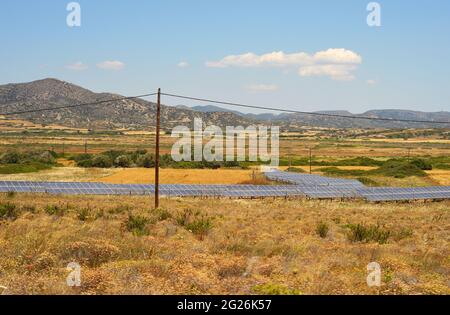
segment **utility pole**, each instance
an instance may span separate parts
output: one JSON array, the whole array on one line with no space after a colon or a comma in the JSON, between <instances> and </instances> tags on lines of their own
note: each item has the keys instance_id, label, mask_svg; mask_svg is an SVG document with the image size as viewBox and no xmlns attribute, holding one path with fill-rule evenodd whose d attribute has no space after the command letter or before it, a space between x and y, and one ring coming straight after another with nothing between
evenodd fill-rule
<instances>
[{"instance_id":1,"label":"utility pole","mask_svg":"<svg viewBox=\"0 0 450 315\"><path fill-rule=\"evenodd\" d=\"M159 208L159 180L160 148L160 110L161 90L160 88L158 89L157 100L156 125L156 132L155 165L155 209Z\"/></svg>"},{"instance_id":2,"label":"utility pole","mask_svg":"<svg viewBox=\"0 0 450 315\"><path fill-rule=\"evenodd\" d=\"M310 146L309 151L309 162L310 170L310 174L312 174L312 149Z\"/></svg>"}]
</instances>

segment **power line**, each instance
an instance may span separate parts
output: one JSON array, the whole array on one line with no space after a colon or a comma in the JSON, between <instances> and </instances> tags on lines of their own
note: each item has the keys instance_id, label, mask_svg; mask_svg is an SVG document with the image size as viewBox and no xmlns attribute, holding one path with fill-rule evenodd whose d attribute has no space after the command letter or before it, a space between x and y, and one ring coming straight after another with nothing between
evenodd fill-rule
<instances>
[{"instance_id":1,"label":"power line","mask_svg":"<svg viewBox=\"0 0 450 315\"><path fill-rule=\"evenodd\" d=\"M13 115L17 115L29 113L41 112L46 111L50 111L62 109L73 108L87 106L93 106L102 104L106 103L123 101L124 100L128 100L145 97L153 96L157 94L158 93L152 93L150 94L145 94L136 96L126 97L125 97L114 99L99 101L88 103L84 103L64 106L54 107L50 107L38 109L19 111L14 112L0 113L0 115L4 116Z\"/></svg>"},{"instance_id":2,"label":"power line","mask_svg":"<svg viewBox=\"0 0 450 315\"><path fill-rule=\"evenodd\" d=\"M418 123L441 124L450 124L450 122L438 121L416 120L407 119L383 118L372 117L343 115L312 112L308 112L295 110L282 109L260 106L237 103L215 100L194 97L165 93L160 94L171 97L184 99L210 103L226 105L246 108L266 110L271 111L302 114L315 116L319 116L341 118L356 119L371 120L380 121L401 122Z\"/></svg>"}]
</instances>

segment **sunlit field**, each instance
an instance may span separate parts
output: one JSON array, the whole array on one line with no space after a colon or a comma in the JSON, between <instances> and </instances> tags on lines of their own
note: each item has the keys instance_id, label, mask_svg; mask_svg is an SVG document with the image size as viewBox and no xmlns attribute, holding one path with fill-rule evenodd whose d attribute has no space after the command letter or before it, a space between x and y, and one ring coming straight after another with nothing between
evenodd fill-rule
<instances>
[{"instance_id":1,"label":"sunlit field","mask_svg":"<svg viewBox=\"0 0 450 315\"><path fill-rule=\"evenodd\" d=\"M0 285L6 286L10 294L350 294L449 294L448 279L449 267L449 202L430 202L373 204L362 202L318 201L274 199L262 200L173 199L163 199L161 209L152 210L153 199L144 197L69 197L18 195L1 195L0 208L10 208L9 215L1 219L0 232ZM82 287L70 289L66 284L66 265L74 260L82 265ZM369 288L366 283L368 263L376 261L382 266L382 285L378 288Z\"/></svg>"}]
</instances>

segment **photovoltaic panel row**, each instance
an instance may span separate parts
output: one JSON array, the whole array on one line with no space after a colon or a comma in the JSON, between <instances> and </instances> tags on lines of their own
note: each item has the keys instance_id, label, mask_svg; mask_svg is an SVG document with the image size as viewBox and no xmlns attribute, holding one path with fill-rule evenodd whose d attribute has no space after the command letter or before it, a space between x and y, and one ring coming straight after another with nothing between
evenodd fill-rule
<instances>
[{"instance_id":1,"label":"photovoltaic panel row","mask_svg":"<svg viewBox=\"0 0 450 315\"><path fill-rule=\"evenodd\" d=\"M303 196L311 198L364 198L371 201L384 201L430 199L450 199L450 187L441 186L433 187L405 188L370 188L349 183L346 179L343 184L333 185L241 185L187 185L183 184L161 185L160 190L162 196L194 197L198 196L213 197L232 197L239 198L262 197L298 197ZM19 192L42 193L72 195L152 195L155 189L155 185L89 183L65 182L30 182L26 181L20 182L0 181L0 192Z\"/></svg>"},{"instance_id":2,"label":"photovoltaic panel row","mask_svg":"<svg viewBox=\"0 0 450 315\"><path fill-rule=\"evenodd\" d=\"M413 200L427 200L446 199L450 199L450 186L438 186L436 187L429 187L407 188L371 188L359 189L358 192L362 197L370 201L390 201Z\"/></svg>"},{"instance_id":3,"label":"photovoltaic panel row","mask_svg":"<svg viewBox=\"0 0 450 315\"><path fill-rule=\"evenodd\" d=\"M283 182L289 183L297 185L308 186L340 186L342 185L360 187L365 187L362 183L356 180L349 179L345 179L326 177L318 175L310 174L300 174L278 171L274 171L266 172L265 175L268 179Z\"/></svg>"}]
</instances>

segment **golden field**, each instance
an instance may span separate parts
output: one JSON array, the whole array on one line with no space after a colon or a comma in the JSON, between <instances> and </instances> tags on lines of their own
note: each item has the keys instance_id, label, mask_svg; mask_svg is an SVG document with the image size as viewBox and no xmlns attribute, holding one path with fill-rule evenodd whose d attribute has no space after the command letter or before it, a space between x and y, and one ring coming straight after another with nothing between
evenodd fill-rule
<instances>
[{"instance_id":1,"label":"golden field","mask_svg":"<svg viewBox=\"0 0 450 315\"><path fill-rule=\"evenodd\" d=\"M243 182L251 180L253 172L252 170L230 169L219 169L215 170L211 169L160 169L160 183L163 184L239 184ZM155 170L146 168L132 168L128 169L121 169L111 175L100 178L101 182L116 184L153 184L155 181Z\"/></svg>"},{"instance_id":2,"label":"golden field","mask_svg":"<svg viewBox=\"0 0 450 315\"><path fill-rule=\"evenodd\" d=\"M450 202L372 204L358 201L319 201L274 199L262 200L162 199L162 208L157 211L152 210L153 199L142 197L70 197L39 195L2 195L0 197L0 206L13 205L16 213L14 218L0 220L0 285L8 288L3 294L449 294L450 255ZM368 241L356 241L350 237L349 224L379 225L389 236L386 242ZM81 264L81 287L71 288L66 285L67 265L70 261ZM368 275L367 266L370 262L378 262L382 269L380 287L368 287L366 280ZM141 234L129 229L130 216L147 218ZM330 229L320 237L318 228L320 222ZM183 225L186 220L192 223L209 222L203 225Z\"/></svg>"}]
</instances>

